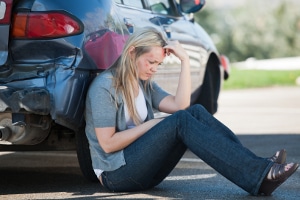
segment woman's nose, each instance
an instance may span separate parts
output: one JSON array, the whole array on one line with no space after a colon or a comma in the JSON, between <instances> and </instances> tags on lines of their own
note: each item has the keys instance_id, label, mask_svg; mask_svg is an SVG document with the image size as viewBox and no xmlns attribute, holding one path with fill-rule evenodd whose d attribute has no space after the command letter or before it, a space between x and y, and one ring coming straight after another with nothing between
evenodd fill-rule
<instances>
[{"instance_id":1,"label":"woman's nose","mask_svg":"<svg viewBox=\"0 0 300 200\"><path fill-rule=\"evenodd\" d=\"M151 72L155 72L153 73L157 72L157 66L154 66L150 68Z\"/></svg>"}]
</instances>

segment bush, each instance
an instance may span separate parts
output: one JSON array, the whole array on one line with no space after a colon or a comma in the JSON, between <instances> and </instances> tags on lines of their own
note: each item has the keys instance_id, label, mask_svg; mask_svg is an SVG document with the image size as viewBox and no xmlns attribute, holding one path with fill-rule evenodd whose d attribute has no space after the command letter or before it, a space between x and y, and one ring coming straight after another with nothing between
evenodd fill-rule
<instances>
[{"instance_id":1,"label":"bush","mask_svg":"<svg viewBox=\"0 0 300 200\"><path fill-rule=\"evenodd\" d=\"M286 57L299 56L300 48L300 12L297 10L299 3L296 5L291 2L286 1L270 5L270 2L260 1L250 1L242 6L230 9L222 9L212 8L207 5L203 10L195 14L195 20L205 28L212 38L220 52L227 55L232 62L237 61L242 61L250 57L254 57L257 59L265 59L281 57Z\"/></svg>"}]
</instances>

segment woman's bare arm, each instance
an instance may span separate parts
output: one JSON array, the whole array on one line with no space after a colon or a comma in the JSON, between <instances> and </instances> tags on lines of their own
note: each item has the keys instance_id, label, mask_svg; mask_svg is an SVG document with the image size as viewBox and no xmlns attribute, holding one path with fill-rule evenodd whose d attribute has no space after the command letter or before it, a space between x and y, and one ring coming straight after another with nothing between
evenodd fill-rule
<instances>
[{"instance_id":1,"label":"woman's bare arm","mask_svg":"<svg viewBox=\"0 0 300 200\"><path fill-rule=\"evenodd\" d=\"M95 128L96 135L98 140L98 142L102 148L106 153L110 153L118 151L123 149L132 143L141 136L158 123L164 119L153 119L144 123L133 128L129 129L119 132L115 132L115 128L113 127L99 128Z\"/></svg>"},{"instance_id":2,"label":"woman's bare arm","mask_svg":"<svg viewBox=\"0 0 300 200\"><path fill-rule=\"evenodd\" d=\"M160 103L159 107L160 111L168 113L173 113L179 110L187 108L190 104L191 88L190 65L190 62L189 57L186 52L183 48L178 41L171 41L168 45L164 47L166 49L166 53L168 54L172 53L173 54L181 60L181 71L178 84L177 89L175 96L171 95L168 96L163 99Z\"/></svg>"}]
</instances>

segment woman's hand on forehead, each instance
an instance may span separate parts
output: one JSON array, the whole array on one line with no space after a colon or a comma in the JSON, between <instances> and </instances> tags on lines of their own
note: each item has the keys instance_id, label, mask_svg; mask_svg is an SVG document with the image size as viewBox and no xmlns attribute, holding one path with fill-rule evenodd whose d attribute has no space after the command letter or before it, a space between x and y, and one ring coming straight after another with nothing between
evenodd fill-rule
<instances>
[{"instance_id":1,"label":"woman's hand on forehead","mask_svg":"<svg viewBox=\"0 0 300 200\"><path fill-rule=\"evenodd\" d=\"M169 40L167 45L163 47L165 50L165 54L169 56L171 53L175 55L177 57L182 61L186 59L188 59L188 55L184 49L181 45L177 40L171 40L170 42Z\"/></svg>"}]
</instances>

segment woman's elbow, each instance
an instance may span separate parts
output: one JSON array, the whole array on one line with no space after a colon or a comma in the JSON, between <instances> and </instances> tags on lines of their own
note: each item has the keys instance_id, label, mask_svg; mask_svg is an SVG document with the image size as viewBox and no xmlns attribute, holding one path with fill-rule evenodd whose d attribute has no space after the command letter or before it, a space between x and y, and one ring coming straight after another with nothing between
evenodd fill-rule
<instances>
[{"instance_id":1,"label":"woman's elbow","mask_svg":"<svg viewBox=\"0 0 300 200\"><path fill-rule=\"evenodd\" d=\"M113 149L109 148L104 148L103 151L107 154L109 154L115 152Z\"/></svg>"},{"instance_id":2,"label":"woman's elbow","mask_svg":"<svg viewBox=\"0 0 300 200\"><path fill-rule=\"evenodd\" d=\"M112 147L112 145L104 144L100 144L101 147L104 152L108 154L111 153L115 152L115 151Z\"/></svg>"},{"instance_id":3,"label":"woman's elbow","mask_svg":"<svg viewBox=\"0 0 300 200\"><path fill-rule=\"evenodd\" d=\"M180 105L176 108L179 110L183 110L187 109L190 105L190 103L185 103Z\"/></svg>"},{"instance_id":4,"label":"woman's elbow","mask_svg":"<svg viewBox=\"0 0 300 200\"><path fill-rule=\"evenodd\" d=\"M113 151L109 150L105 150L103 151L107 154L113 153Z\"/></svg>"}]
</instances>

